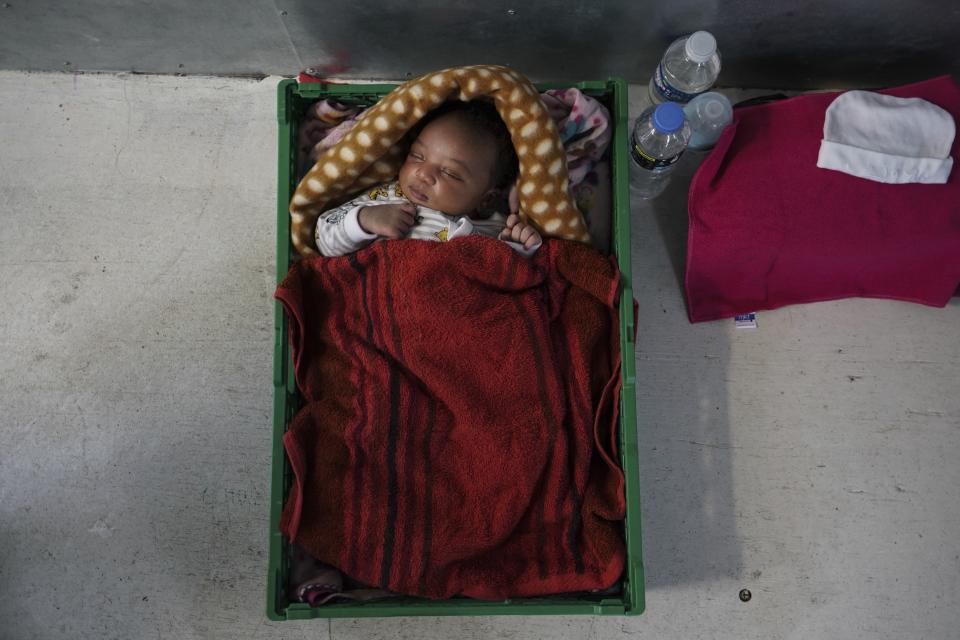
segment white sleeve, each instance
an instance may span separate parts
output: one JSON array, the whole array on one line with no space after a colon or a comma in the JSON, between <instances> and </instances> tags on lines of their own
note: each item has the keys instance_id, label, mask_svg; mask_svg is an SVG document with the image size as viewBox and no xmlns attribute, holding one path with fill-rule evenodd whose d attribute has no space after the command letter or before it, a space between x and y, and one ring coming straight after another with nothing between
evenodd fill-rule
<instances>
[{"instance_id":1,"label":"white sleeve","mask_svg":"<svg viewBox=\"0 0 960 640\"><path fill-rule=\"evenodd\" d=\"M523 244L512 241L504 240L503 241L518 253L526 257L531 257L542 245L542 239L540 239L534 246L529 249L526 249Z\"/></svg>"},{"instance_id":2,"label":"white sleeve","mask_svg":"<svg viewBox=\"0 0 960 640\"><path fill-rule=\"evenodd\" d=\"M359 204L355 200L321 214L316 224L315 239L321 254L325 256L342 256L356 251L364 247L377 238L377 234L370 234L363 230L358 221L358 214L360 209L366 206L375 206L379 203L368 201Z\"/></svg>"}]
</instances>

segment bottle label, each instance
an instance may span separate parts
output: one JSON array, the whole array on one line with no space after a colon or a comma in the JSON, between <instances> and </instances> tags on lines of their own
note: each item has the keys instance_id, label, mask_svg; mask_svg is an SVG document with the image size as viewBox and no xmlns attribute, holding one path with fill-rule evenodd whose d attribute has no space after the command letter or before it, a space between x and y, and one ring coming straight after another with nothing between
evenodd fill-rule
<instances>
[{"instance_id":1,"label":"bottle label","mask_svg":"<svg viewBox=\"0 0 960 640\"><path fill-rule=\"evenodd\" d=\"M701 93L687 93L673 87L666 79L663 70L662 62L658 65L654 75L654 84L657 92L663 100L684 103L688 102Z\"/></svg>"},{"instance_id":2,"label":"bottle label","mask_svg":"<svg viewBox=\"0 0 960 640\"><path fill-rule=\"evenodd\" d=\"M682 152L670 158L664 159L660 159L654 158L642 151L637 143L631 144L631 155L634 161L642 168L655 171L664 170L677 162L682 154Z\"/></svg>"}]
</instances>

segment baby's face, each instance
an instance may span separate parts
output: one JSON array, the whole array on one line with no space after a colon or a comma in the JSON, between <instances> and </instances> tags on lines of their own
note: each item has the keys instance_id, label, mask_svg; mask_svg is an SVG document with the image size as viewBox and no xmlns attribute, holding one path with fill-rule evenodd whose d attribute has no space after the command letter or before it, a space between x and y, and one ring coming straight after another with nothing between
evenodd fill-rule
<instances>
[{"instance_id":1,"label":"baby's face","mask_svg":"<svg viewBox=\"0 0 960 640\"><path fill-rule=\"evenodd\" d=\"M493 171L496 151L494 143L477 135L454 117L445 116L437 119L425 127L413 143L399 174L400 187L411 202L455 216L472 214L493 189Z\"/></svg>"}]
</instances>

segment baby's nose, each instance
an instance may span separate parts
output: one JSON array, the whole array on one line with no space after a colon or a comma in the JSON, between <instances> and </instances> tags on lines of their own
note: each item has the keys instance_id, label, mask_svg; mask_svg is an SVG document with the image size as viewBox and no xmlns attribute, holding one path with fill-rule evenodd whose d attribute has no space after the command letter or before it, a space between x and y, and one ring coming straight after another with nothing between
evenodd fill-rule
<instances>
[{"instance_id":1,"label":"baby's nose","mask_svg":"<svg viewBox=\"0 0 960 640\"><path fill-rule=\"evenodd\" d=\"M435 182L436 178L436 170L428 165L420 165L417 170L418 176L427 181L431 183Z\"/></svg>"}]
</instances>

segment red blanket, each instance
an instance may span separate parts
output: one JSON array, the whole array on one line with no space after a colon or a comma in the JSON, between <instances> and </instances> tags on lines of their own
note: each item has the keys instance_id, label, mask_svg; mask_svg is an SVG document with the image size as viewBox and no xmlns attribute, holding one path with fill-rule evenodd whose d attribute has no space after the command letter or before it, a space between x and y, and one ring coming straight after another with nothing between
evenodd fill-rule
<instances>
[{"instance_id":1,"label":"red blanket","mask_svg":"<svg viewBox=\"0 0 960 640\"><path fill-rule=\"evenodd\" d=\"M383 241L349 257L305 259L296 264L275 293L288 312L296 378L306 404L291 422L283 442L295 477L282 515L282 532L317 557L362 582L399 593L439 598L461 595L491 599L607 588L619 578L623 567L623 477L617 463L615 440L620 383L617 317L619 274L613 262L580 243L548 239L533 259L522 258L502 242L474 236L446 243Z\"/></svg>"},{"instance_id":2,"label":"red blanket","mask_svg":"<svg viewBox=\"0 0 960 640\"><path fill-rule=\"evenodd\" d=\"M798 303L856 296L897 299L943 307L960 284L960 138L955 139L951 155L956 160L948 184L884 184L816 167L827 107L839 94L818 92L767 105L737 109L734 123L723 133L716 147L696 172L689 191L689 226L686 285L690 322L710 320ZM948 75L937 79L879 92L900 97L921 97L947 110L960 124L960 89Z\"/></svg>"}]
</instances>

